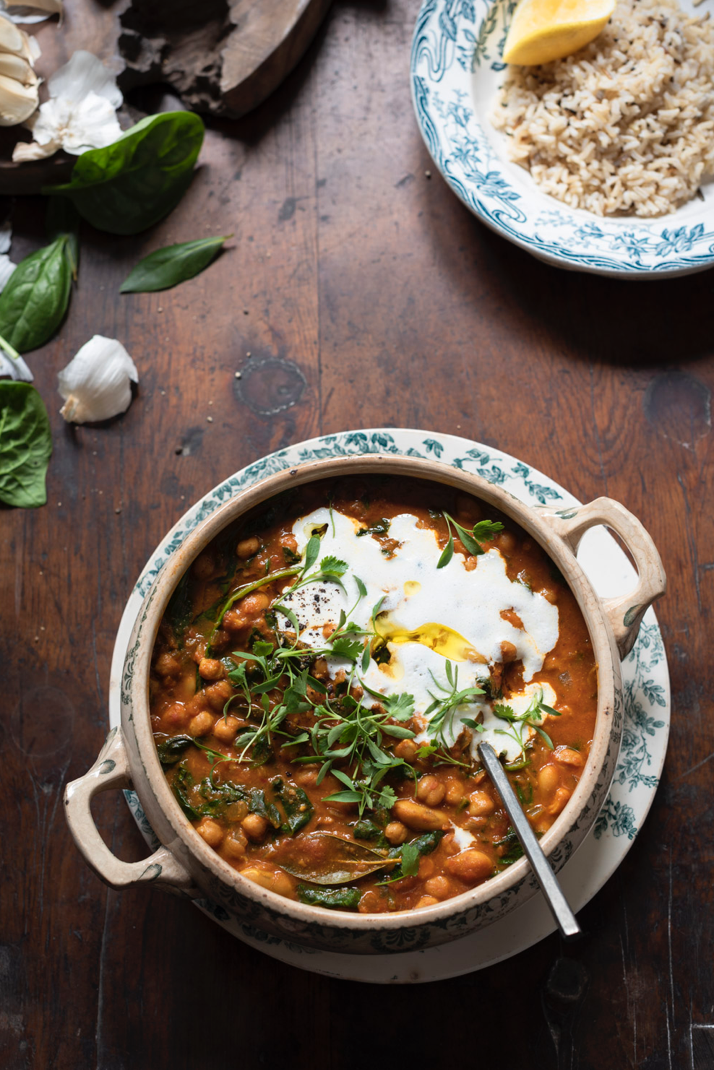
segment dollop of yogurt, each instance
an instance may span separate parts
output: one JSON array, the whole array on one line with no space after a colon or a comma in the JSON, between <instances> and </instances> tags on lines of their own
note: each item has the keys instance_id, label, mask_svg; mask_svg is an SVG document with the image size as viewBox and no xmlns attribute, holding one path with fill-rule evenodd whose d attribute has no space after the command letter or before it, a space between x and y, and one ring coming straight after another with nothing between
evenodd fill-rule
<instances>
[{"instance_id":1,"label":"dollop of yogurt","mask_svg":"<svg viewBox=\"0 0 714 1070\"><path fill-rule=\"evenodd\" d=\"M524 690L506 700L516 716L526 711L540 697L551 706L556 697L549 685L532 682L559 638L559 610L540 594L508 578L505 559L495 547L478 557L477 566L469 571L462 556L456 553L444 568L437 568L441 552L434 530L418 526L418 518L410 513L399 514L390 521L389 538L399 542L392 554L384 555L380 542L369 534L359 535L362 524L334 509L320 508L297 520L292 529L302 554L312 534L323 531L317 567L326 556L334 556L348 565L340 584L327 578L285 593L279 600L291 610L300 624L300 641L314 649L329 650L329 635L343 613L361 629L370 631L374 619L392 657L380 665L371 657L366 672L342 658L327 656L329 670L334 677L343 668L356 682L386 696L409 693L425 727L416 740L429 740L429 707L453 691L479 687L489 678L489 666L502 660L501 643L511 643L523 665ZM483 725L481 733L473 732L472 749L485 738L509 761L517 759L534 730L524 725L519 734L493 712L494 702L485 694L471 697L456 708L445 727L443 737L448 746L458 738L465 717ZM520 629L500 614L511 609L523 624ZM287 631L293 628L287 617L278 613L279 627ZM365 692L364 705L379 701ZM361 597L357 577L367 590Z\"/></svg>"}]
</instances>

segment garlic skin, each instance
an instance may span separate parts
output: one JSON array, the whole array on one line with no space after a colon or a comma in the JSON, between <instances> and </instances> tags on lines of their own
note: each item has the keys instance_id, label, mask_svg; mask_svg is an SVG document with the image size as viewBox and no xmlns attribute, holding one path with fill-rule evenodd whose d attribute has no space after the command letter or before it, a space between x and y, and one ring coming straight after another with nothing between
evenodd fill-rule
<instances>
[{"instance_id":1,"label":"garlic skin","mask_svg":"<svg viewBox=\"0 0 714 1070\"><path fill-rule=\"evenodd\" d=\"M28 382L32 382L34 377L32 373L22 357L16 359L12 358L0 349L0 379L7 378L17 381Z\"/></svg>"},{"instance_id":2,"label":"garlic skin","mask_svg":"<svg viewBox=\"0 0 714 1070\"><path fill-rule=\"evenodd\" d=\"M78 49L66 65L54 73L47 81L50 98L24 123L34 134L34 142L17 144L13 151L12 161L19 162L42 159L54 154L60 148L72 155L79 155L91 148L106 147L118 139L122 133L115 111L122 104L123 98L114 78L94 54Z\"/></svg>"},{"instance_id":3,"label":"garlic skin","mask_svg":"<svg viewBox=\"0 0 714 1070\"><path fill-rule=\"evenodd\" d=\"M132 401L131 382L138 383L138 373L133 361L124 347L119 341L96 334L80 349L72 360L58 375L58 389L65 403L59 411L66 421L76 423L98 422L108 419L126 411Z\"/></svg>"},{"instance_id":4,"label":"garlic skin","mask_svg":"<svg viewBox=\"0 0 714 1070\"><path fill-rule=\"evenodd\" d=\"M12 233L12 229L10 223L6 223L0 227L0 293L3 289L17 266L10 259L8 253L11 245Z\"/></svg>"},{"instance_id":5,"label":"garlic skin","mask_svg":"<svg viewBox=\"0 0 714 1070\"><path fill-rule=\"evenodd\" d=\"M30 37L11 22L9 18L0 13L0 126L13 126L29 120L38 107L39 101L38 89L39 81L33 69L35 59L39 54L39 47L35 39Z\"/></svg>"}]
</instances>

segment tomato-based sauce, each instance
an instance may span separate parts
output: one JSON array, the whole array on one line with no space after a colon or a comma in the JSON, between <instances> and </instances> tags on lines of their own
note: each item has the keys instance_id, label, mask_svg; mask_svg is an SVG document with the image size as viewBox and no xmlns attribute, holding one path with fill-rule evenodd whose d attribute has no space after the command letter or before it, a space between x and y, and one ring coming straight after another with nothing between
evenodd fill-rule
<instances>
[{"instance_id":1,"label":"tomato-based sauce","mask_svg":"<svg viewBox=\"0 0 714 1070\"><path fill-rule=\"evenodd\" d=\"M589 635L574 597L548 555L518 525L477 499L438 484L382 476L322 481L279 496L220 532L181 580L162 621L153 654L150 690L152 726L162 765L179 805L208 845L244 876L277 893L306 903L369 913L421 908L455 896L501 872L521 855L520 846L477 754L479 740L495 746L536 834L547 831L567 803L587 761L597 713L597 672Z\"/></svg>"}]
</instances>

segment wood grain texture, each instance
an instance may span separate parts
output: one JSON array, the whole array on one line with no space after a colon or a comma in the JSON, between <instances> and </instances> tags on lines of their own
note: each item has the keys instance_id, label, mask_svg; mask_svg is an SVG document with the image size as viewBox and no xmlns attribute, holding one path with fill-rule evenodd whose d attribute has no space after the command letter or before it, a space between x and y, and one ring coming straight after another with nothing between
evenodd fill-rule
<instances>
[{"instance_id":1,"label":"wood grain texture","mask_svg":"<svg viewBox=\"0 0 714 1070\"><path fill-rule=\"evenodd\" d=\"M673 281L621 282L549 269L479 225L434 174L413 120L407 79L409 42L419 0L337 0L315 43L279 92L240 123L212 126L194 183L180 207L158 227L138 238L111 238L84 228L79 284L60 334L27 358L50 411L54 440L47 507L34 512L0 510L1 717L3 891L0 902L0 1064L7 1070L48 1070L283 1066L357 1070L386 1052L398 1064L444 1066L447 1060L505 1067L673 1070L708 1067L714 1002L712 909L714 730L711 618L714 590L714 474L711 421L714 323L711 273ZM189 503L231 472L269 451L314 434L380 424L462 433L514 454L552 475L584 500L609 493L640 516L660 548L671 586L658 608L670 662L674 709L669 755L653 809L625 862L580 917L587 936L566 949L556 936L487 971L440 984L380 990L299 973L236 943L189 905L147 889L109 893L81 862L69 839L59 806L64 782L89 768L105 735L110 654L124 602L148 554ZM127 414L100 427L67 428L58 415L57 372L95 331L121 339L138 365L140 390ZM167 293L118 296L118 286L136 260L164 244L232 231L231 247L200 276ZM97 815L109 843L126 859L146 852L120 795L100 799ZM43 206L30 198L14 206L14 259L43 244ZM90 0L68 0L66 49L94 33L112 11ZM368 1050L354 1039L368 1022Z\"/></svg>"}]
</instances>

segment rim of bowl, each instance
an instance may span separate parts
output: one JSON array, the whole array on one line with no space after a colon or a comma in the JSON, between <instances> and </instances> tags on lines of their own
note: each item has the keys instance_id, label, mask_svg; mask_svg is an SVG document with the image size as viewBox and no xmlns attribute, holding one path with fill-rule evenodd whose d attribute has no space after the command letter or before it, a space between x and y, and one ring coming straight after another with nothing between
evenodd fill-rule
<instances>
[{"instance_id":1,"label":"rim of bowl","mask_svg":"<svg viewBox=\"0 0 714 1070\"><path fill-rule=\"evenodd\" d=\"M160 765L150 721L149 673L154 643L167 605L181 577L206 546L228 524L289 487L347 475L401 475L452 486L492 504L526 531L558 566L577 601L591 640L598 672L598 697L595 729L588 759L573 795L539 843L547 857L555 851L583 809L599 777L607 755L613 725L616 649L602 604L573 553L534 508L519 501L507 491L477 476L435 461L371 453L301 465L265 478L226 502L198 524L162 567L138 614L134 637L142 639L136 660L132 689L132 726L139 755L150 788L167 822L190 854L197 856L202 866L241 895L301 924L321 922L324 927L368 932L377 929L398 929L442 922L453 915L462 914L504 894L529 875L530 865L524 856L507 869L470 890L430 907L379 914L360 914L308 905L283 897L245 878L210 848L181 811ZM140 686L139 709L135 697Z\"/></svg>"}]
</instances>

